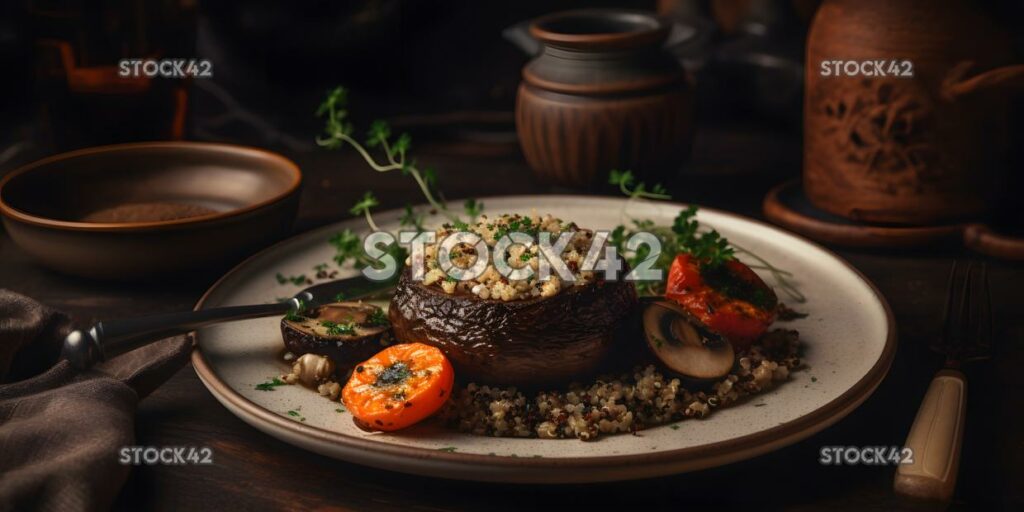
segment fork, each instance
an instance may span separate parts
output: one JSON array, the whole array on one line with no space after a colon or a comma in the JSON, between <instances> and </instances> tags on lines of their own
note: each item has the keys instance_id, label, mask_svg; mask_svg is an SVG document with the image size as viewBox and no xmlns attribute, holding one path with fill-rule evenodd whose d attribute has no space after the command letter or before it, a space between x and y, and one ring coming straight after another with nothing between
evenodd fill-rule
<instances>
[{"instance_id":1,"label":"fork","mask_svg":"<svg viewBox=\"0 0 1024 512\"><path fill-rule=\"evenodd\" d=\"M944 315L942 334L929 348L946 356L944 368L933 378L907 437L905 448L909 448L912 461L899 466L894 479L894 489L897 493L917 498L946 501L952 497L955 487L965 424L967 389L966 377L960 369L964 364L988 358L991 351L992 316L986 264L967 263L965 271L959 271L960 263L954 261L949 276Z\"/></svg>"}]
</instances>

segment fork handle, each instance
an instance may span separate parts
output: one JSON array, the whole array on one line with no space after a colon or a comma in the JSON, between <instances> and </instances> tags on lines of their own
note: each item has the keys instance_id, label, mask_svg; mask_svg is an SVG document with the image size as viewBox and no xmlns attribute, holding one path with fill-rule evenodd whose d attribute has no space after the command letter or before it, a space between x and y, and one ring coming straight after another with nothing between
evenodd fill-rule
<instances>
[{"instance_id":1,"label":"fork handle","mask_svg":"<svg viewBox=\"0 0 1024 512\"><path fill-rule=\"evenodd\" d=\"M283 315L289 311L298 310L311 301L312 297L305 292L284 302L268 304L224 307L153 315L141 317L99 322L87 329L76 330L68 334L64 341L62 356L78 369L84 370L97 363L167 337L188 333L202 327L221 322L278 315Z\"/></svg>"},{"instance_id":2,"label":"fork handle","mask_svg":"<svg viewBox=\"0 0 1024 512\"><path fill-rule=\"evenodd\" d=\"M945 369L938 372L932 381L916 416L905 444L911 451L913 461L899 466L894 481L894 488L897 493L921 499L948 501L952 496L955 488L965 423L967 385L964 373L954 369Z\"/></svg>"}]
</instances>

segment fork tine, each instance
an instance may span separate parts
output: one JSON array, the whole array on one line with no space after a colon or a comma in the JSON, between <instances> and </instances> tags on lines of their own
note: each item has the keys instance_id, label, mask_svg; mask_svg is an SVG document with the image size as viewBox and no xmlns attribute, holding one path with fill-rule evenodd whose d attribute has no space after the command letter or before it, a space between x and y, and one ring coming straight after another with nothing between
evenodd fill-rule
<instances>
[{"instance_id":1,"label":"fork tine","mask_svg":"<svg viewBox=\"0 0 1024 512\"><path fill-rule=\"evenodd\" d=\"M946 288L946 298L941 325L942 328L939 339L939 343L935 350L943 351L950 345L950 333L953 328L952 321L953 323L952 312L954 308L955 282L959 261L954 260L950 270Z\"/></svg>"},{"instance_id":2,"label":"fork tine","mask_svg":"<svg viewBox=\"0 0 1024 512\"><path fill-rule=\"evenodd\" d=\"M978 346L985 351L990 350L993 338L992 333L992 322L991 299L988 276L988 264L983 262L981 266L981 287L979 305L980 306L977 339Z\"/></svg>"},{"instance_id":3,"label":"fork tine","mask_svg":"<svg viewBox=\"0 0 1024 512\"><path fill-rule=\"evenodd\" d=\"M973 269L974 265L973 261L969 261L965 272L963 285L960 292L959 315L958 314L959 322L956 328L956 336L953 340L955 351L960 352L968 342L970 334L972 306L971 302Z\"/></svg>"}]
</instances>

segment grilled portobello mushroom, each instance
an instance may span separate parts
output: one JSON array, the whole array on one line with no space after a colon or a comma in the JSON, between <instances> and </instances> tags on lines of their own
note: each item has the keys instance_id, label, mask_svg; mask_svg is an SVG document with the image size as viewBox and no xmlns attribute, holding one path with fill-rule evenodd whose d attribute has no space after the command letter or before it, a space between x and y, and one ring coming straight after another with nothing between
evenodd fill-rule
<instances>
[{"instance_id":1,"label":"grilled portobello mushroom","mask_svg":"<svg viewBox=\"0 0 1024 512\"><path fill-rule=\"evenodd\" d=\"M322 305L302 315L288 315L281 321L281 330L286 349L297 356L309 353L327 356L332 360L339 375L344 375L356 364L369 358L390 344L390 326L386 315L380 307L360 302L338 302Z\"/></svg>"},{"instance_id":2,"label":"grilled portobello mushroom","mask_svg":"<svg viewBox=\"0 0 1024 512\"><path fill-rule=\"evenodd\" d=\"M453 364L459 379L481 383L536 388L566 382L596 371L627 327L637 304L636 290L631 282L598 280L585 285L568 288L551 297L506 301L480 298L470 293L447 294L442 290L413 280L407 267L401 276L389 308L389 316L396 341L425 343L440 348Z\"/></svg>"}]
</instances>

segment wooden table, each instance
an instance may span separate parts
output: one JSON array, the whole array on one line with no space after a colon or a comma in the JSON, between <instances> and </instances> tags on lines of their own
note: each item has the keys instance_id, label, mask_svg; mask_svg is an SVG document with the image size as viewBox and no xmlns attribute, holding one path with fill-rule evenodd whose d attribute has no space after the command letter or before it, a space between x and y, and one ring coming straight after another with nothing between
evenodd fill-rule
<instances>
[{"instance_id":1,"label":"wooden table","mask_svg":"<svg viewBox=\"0 0 1024 512\"><path fill-rule=\"evenodd\" d=\"M677 510L694 503L730 509L743 505L788 509L883 510L926 507L898 498L891 492L894 467L825 467L818 463L819 448L830 445L901 445L931 376L941 360L926 349L927 342L938 333L946 275L957 250L940 249L896 254L838 251L877 284L896 313L900 344L891 373L872 397L846 419L805 441L754 460L692 474L612 484L557 486L524 486L458 482L405 475L353 465L303 451L261 433L230 414L206 390L188 366L138 406L137 444L209 446L214 450L213 466L136 466L115 507L127 510L321 509L362 510L513 510L569 506L572 510L591 502L596 509L648 503L654 508ZM969 368L970 390L966 439L955 508L1020 507L1024 500L1024 383L1019 370L1024 364L1024 318L1019 309L1024 276L1021 265L993 262L990 271L996 323L997 358L987 364ZM771 185L799 173L799 142L795 135L776 135L774 130L708 127L698 134L692 162L671 187L677 199L759 216L760 198ZM218 273L198 274L162 284L118 284L91 282L58 275L37 267L3 233L0 237L0 285L71 312L82 324L100 318L190 309ZM381 176L369 171L350 153L315 152L292 155L307 173L297 232L346 217L348 208L364 190L372 188L387 208L421 201L411 181L396 174ZM536 182L514 148L483 151L471 144L417 146L419 160L438 169L442 187L450 197L557 192Z\"/></svg>"}]
</instances>

